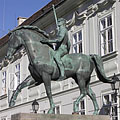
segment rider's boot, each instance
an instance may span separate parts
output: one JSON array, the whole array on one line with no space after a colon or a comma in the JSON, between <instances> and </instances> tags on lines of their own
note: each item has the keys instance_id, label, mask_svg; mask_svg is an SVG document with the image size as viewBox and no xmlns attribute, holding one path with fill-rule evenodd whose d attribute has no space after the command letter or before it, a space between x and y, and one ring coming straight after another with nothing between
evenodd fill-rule
<instances>
[{"instance_id":1,"label":"rider's boot","mask_svg":"<svg viewBox=\"0 0 120 120\"><path fill-rule=\"evenodd\" d=\"M65 79L65 77L66 79L64 66L59 56L55 55L57 56L54 58L60 71L60 76L58 80L59 81L61 81Z\"/></svg>"}]
</instances>

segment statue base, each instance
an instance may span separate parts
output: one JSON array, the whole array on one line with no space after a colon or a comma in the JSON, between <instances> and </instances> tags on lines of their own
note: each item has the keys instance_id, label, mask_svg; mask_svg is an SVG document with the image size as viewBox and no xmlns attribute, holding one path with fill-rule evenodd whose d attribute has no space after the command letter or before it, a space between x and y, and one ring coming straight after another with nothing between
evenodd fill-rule
<instances>
[{"instance_id":1,"label":"statue base","mask_svg":"<svg viewBox=\"0 0 120 120\"><path fill-rule=\"evenodd\" d=\"M52 114L41 114L27 113L18 113L20 114L15 114L11 116L11 120L110 120L110 117L105 115L73 115L59 114L54 114L56 115Z\"/></svg>"}]
</instances>

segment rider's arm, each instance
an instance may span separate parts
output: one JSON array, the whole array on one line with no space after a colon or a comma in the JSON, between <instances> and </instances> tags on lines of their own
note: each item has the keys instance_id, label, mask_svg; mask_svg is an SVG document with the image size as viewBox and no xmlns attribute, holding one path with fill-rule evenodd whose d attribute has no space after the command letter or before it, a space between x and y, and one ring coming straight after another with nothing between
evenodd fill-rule
<instances>
[{"instance_id":1,"label":"rider's arm","mask_svg":"<svg viewBox=\"0 0 120 120\"><path fill-rule=\"evenodd\" d=\"M64 29L60 31L56 39L52 40L47 40L41 42L45 43L57 43L62 41L65 35L66 31L65 29Z\"/></svg>"}]
</instances>

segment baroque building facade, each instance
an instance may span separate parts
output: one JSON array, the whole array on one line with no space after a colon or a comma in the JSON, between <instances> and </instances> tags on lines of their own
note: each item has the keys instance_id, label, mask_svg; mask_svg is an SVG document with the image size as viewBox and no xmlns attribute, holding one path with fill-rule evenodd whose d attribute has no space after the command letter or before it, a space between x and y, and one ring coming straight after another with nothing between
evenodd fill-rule
<instances>
[{"instance_id":1,"label":"baroque building facade","mask_svg":"<svg viewBox=\"0 0 120 120\"><path fill-rule=\"evenodd\" d=\"M120 29L119 31L120 23L120 11L119 13L120 5L120 0L74 0L76 1L70 0L53 0L30 17L30 18L22 20L19 17L19 19L24 22L19 25L32 25L37 26L41 29L44 30L52 36L55 32L56 27L52 8L52 4L54 4L56 9L57 17L62 17L66 19L69 36L72 45L70 53L81 53L89 55L92 54L97 54L102 57L106 76L111 79L115 73L118 78L120 78L120 43L119 41L120 37ZM0 120L10 120L12 114L21 113L33 113L32 107L32 103L35 98L38 102L40 107L39 108L38 113L46 114L49 108L49 104L48 99L46 95L44 86L43 84L39 86L35 87L31 86L23 89L19 95L16 101L16 105L10 109L9 104L10 98L13 92L20 83L30 74L28 68L29 63L26 51L22 49L14 55L14 60L9 62L9 64L6 63L6 59L3 57L6 55L8 42L8 35L7 35L0 39L0 68ZM101 83L97 77L95 72L93 72L91 77L91 81L90 85L94 92L95 92L97 101L99 105L99 114L103 115L110 115L112 120L120 120L120 88L117 92L117 100L115 100L114 92L111 88L111 84ZM53 98L56 106L55 111L56 114L72 114L73 110L73 103L79 95L80 93L77 85L73 79L71 78L60 82L51 82L52 88ZM79 114L84 115L91 115L94 109L92 103L92 102L87 95L79 104Z\"/></svg>"}]
</instances>

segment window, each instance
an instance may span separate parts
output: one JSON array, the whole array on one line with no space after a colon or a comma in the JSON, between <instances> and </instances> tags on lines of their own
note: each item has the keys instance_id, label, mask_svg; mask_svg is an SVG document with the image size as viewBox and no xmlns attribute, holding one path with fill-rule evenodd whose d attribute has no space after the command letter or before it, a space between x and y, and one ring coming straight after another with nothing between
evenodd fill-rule
<instances>
[{"instance_id":1,"label":"window","mask_svg":"<svg viewBox=\"0 0 120 120\"><path fill-rule=\"evenodd\" d=\"M21 81L20 80L20 63L19 63L15 65L14 68L14 72L13 73L9 73L9 82L8 95L8 101L10 101L12 95L14 90L16 90L17 86L19 85Z\"/></svg>"},{"instance_id":2,"label":"window","mask_svg":"<svg viewBox=\"0 0 120 120\"><path fill-rule=\"evenodd\" d=\"M14 74L16 73L9 73L9 89L12 91L16 90L18 84L17 80L18 82L18 79L16 75Z\"/></svg>"},{"instance_id":3,"label":"window","mask_svg":"<svg viewBox=\"0 0 120 120\"><path fill-rule=\"evenodd\" d=\"M55 107L54 111L55 113L56 114L60 114L60 106L58 105L56 106Z\"/></svg>"},{"instance_id":4,"label":"window","mask_svg":"<svg viewBox=\"0 0 120 120\"><path fill-rule=\"evenodd\" d=\"M99 25L100 31L100 38L101 50L101 54L102 56L110 53L114 51L114 44L113 29L113 19L111 14L105 17L100 20L100 27Z\"/></svg>"},{"instance_id":5,"label":"window","mask_svg":"<svg viewBox=\"0 0 120 120\"><path fill-rule=\"evenodd\" d=\"M80 113L81 115L85 115L85 103L83 99L80 103Z\"/></svg>"},{"instance_id":6,"label":"window","mask_svg":"<svg viewBox=\"0 0 120 120\"><path fill-rule=\"evenodd\" d=\"M79 104L78 103L79 113L81 115L85 115L85 100L83 100L85 99L81 100Z\"/></svg>"},{"instance_id":7,"label":"window","mask_svg":"<svg viewBox=\"0 0 120 120\"><path fill-rule=\"evenodd\" d=\"M72 35L73 41L73 53L82 53L83 51L83 39L82 30L81 30L77 32Z\"/></svg>"},{"instance_id":8,"label":"window","mask_svg":"<svg viewBox=\"0 0 120 120\"><path fill-rule=\"evenodd\" d=\"M79 114L81 115L85 115L85 101L83 99L81 102L80 100L79 109Z\"/></svg>"},{"instance_id":9,"label":"window","mask_svg":"<svg viewBox=\"0 0 120 120\"><path fill-rule=\"evenodd\" d=\"M7 120L7 117L2 117L1 120Z\"/></svg>"},{"instance_id":10,"label":"window","mask_svg":"<svg viewBox=\"0 0 120 120\"><path fill-rule=\"evenodd\" d=\"M113 93L109 93L111 94L103 95L103 102L104 114L107 115L111 115L112 120L118 120L118 115L117 102L115 98L115 94Z\"/></svg>"},{"instance_id":11,"label":"window","mask_svg":"<svg viewBox=\"0 0 120 120\"><path fill-rule=\"evenodd\" d=\"M15 73L17 81L16 80L17 84L16 83L17 87L20 83L20 64L21 63L15 65Z\"/></svg>"},{"instance_id":12,"label":"window","mask_svg":"<svg viewBox=\"0 0 120 120\"><path fill-rule=\"evenodd\" d=\"M6 71L2 72L2 95L5 95L6 93Z\"/></svg>"},{"instance_id":13,"label":"window","mask_svg":"<svg viewBox=\"0 0 120 120\"><path fill-rule=\"evenodd\" d=\"M13 73L9 73L9 89L13 91L14 90L15 90L20 83L21 82L20 79L20 64L21 63L15 65L15 72Z\"/></svg>"}]
</instances>

